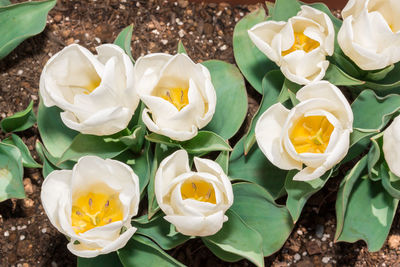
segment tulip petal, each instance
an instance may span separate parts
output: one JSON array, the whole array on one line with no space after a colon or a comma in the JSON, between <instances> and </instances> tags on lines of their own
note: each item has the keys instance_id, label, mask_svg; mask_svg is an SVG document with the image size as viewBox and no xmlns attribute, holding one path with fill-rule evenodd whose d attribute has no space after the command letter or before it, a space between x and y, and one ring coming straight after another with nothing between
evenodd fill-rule
<instances>
[{"instance_id":1,"label":"tulip petal","mask_svg":"<svg viewBox=\"0 0 400 267\"><path fill-rule=\"evenodd\" d=\"M281 142L282 135L284 130L285 130L284 125L288 116L289 112L282 104L278 103L273 105L262 114L257 123L255 129L255 134L257 142L261 150L271 162L276 166L282 169L288 170L295 169L302 169L302 163L291 158L283 148Z\"/></svg>"},{"instance_id":2,"label":"tulip petal","mask_svg":"<svg viewBox=\"0 0 400 267\"><path fill-rule=\"evenodd\" d=\"M308 181L316 179L322 176L327 170L324 166L321 166L317 168L307 167L303 169L299 172L293 177L293 180L298 181Z\"/></svg>"},{"instance_id":3,"label":"tulip petal","mask_svg":"<svg viewBox=\"0 0 400 267\"><path fill-rule=\"evenodd\" d=\"M353 121L353 113L350 105L345 97L341 91L337 87L330 83L326 81L320 81L305 86L298 91L296 95L297 99L303 102L312 99L325 99L333 103L329 106L335 107L333 108L329 107L328 109L323 103L320 108L329 112L335 116L341 123L342 127L348 129L352 129Z\"/></svg>"},{"instance_id":4,"label":"tulip petal","mask_svg":"<svg viewBox=\"0 0 400 267\"><path fill-rule=\"evenodd\" d=\"M383 140L383 147L384 157L389 167L390 171L394 173L396 176L400 176L400 147L400 118L398 115L393 121L391 125L384 131Z\"/></svg>"},{"instance_id":5,"label":"tulip petal","mask_svg":"<svg viewBox=\"0 0 400 267\"><path fill-rule=\"evenodd\" d=\"M212 235L218 232L222 227L224 220L224 212L220 211L207 217L183 216L176 215L170 216L165 216L164 219L176 226L178 232L188 236L207 236Z\"/></svg>"}]
</instances>

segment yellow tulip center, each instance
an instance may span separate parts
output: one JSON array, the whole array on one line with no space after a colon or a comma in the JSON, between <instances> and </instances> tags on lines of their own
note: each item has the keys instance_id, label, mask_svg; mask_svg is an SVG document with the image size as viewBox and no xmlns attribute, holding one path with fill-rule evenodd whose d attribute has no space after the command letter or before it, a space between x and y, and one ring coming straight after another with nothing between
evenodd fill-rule
<instances>
[{"instance_id":1,"label":"yellow tulip center","mask_svg":"<svg viewBox=\"0 0 400 267\"><path fill-rule=\"evenodd\" d=\"M330 138L332 132L334 128L332 124L328 120L325 116L309 116L307 117L303 117L296 122L290 134L290 139L297 153L324 153L328 145Z\"/></svg>"},{"instance_id":2,"label":"yellow tulip center","mask_svg":"<svg viewBox=\"0 0 400 267\"><path fill-rule=\"evenodd\" d=\"M294 43L290 49L283 51L282 52L282 56L286 56L286 55L298 50L302 50L308 53L309 52L316 48L320 46L319 42L316 41L308 37L302 32L294 32Z\"/></svg>"},{"instance_id":3,"label":"yellow tulip center","mask_svg":"<svg viewBox=\"0 0 400 267\"><path fill-rule=\"evenodd\" d=\"M189 101L188 96L188 88L182 88L179 87L175 88L161 88L157 90L156 91L156 96L160 97L166 100L172 104L179 110L180 110L187 105L188 105Z\"/></svg>"},{"instance_id":4,"label":"yellow tulip center","mask_svg":"<svg viewBox=\"0 0 400 267\"><path fill-rule=\"evenodd\" d=\"M86 94L89 94L93 92L100 84L101 83L101 79L98 75L96 78L91 80L87 85L82 88L84 88L84 92L82 93Z\"/></svg>"},{"instance_id":5,"label":"yellow tulip center","mask_svg":"<svg viewBox=\"0 0 400 267\"><path fill-rule=\"evenodd\" d=\"M72 204L72 211L71 215L72 227L77 234L85 232L93 228L106 225L113 222L123 220L123 206L119 199L119 194L114 192L110 194L112 190L108 188L108 190L102 190L98 192L86 191L73 195Z\"/></svg>"},{"instance_id":6,"label":"yellow tulip center","mask_svg":"<svg viewBox=\"0 0 400 267\"><path fill-rule=\"evenodd\" d=\"M196 181L192 180L188 180L183 183L181 187L181 192L182 198L183 200L188 199L193 199L198 201L212 203L212 204L216 204L215 190L214 189L213 185L207 182L199 180Z\"/></svg>"}]
</instances>

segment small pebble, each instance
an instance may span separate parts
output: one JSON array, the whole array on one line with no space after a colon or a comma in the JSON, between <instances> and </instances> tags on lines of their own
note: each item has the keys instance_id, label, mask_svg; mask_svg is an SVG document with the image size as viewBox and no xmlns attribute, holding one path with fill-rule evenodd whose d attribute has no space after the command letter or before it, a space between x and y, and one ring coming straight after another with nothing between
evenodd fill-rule
<instances>
[{"instance_id":1,"label":"small pebble","mask_svg":"<svg viewBox=\"0 0 400 267\"><path fill-rule=\"evenodd\" d=\"M9 235L9 231L5 231L4 234L5 237L8 237Z\"/></svg>"},{"instance_id":2,"label":"small pebble","mask_svg":"<svg viewBox=\"0 0 400 267\"><path fill-rule=\"evenodd\" d=\"M323 257L322 260L323 263L327 264L330 260L332 258L328 257Z\"/></svg>"},{"instance_id":3,"label":"small pebble","mask_svg":"<svg viewBox=\"0 0 400 267\"><path fill-rule=\"evenodd\" d=\"M297 234L299 235L303 235L303 231L299 230L297 230Z\"/></svg>"},{"instance_id":4,"label":"small pebble","mask_svg":"<svg viewBox=\"0 0 400 267\"><path fill-rule=\"evenodd\" d=\"M44 234L47 232L47 228L44 228L40 231Z\"/></svg>"},{"instance_id":5,"label":"small pebble","mask_svg":"<svg viewBox=\"0 0 400 267\"><path fill-rule=\"evenodd\" d=\"M294 255L294 260L297 261L299 261L301 259L301 255L297 253Z\"/></svg>"},{"instance_id":6,"label":"small pebble","mask_svg":"<svg viewBox=\"0 0 400 267\"><path fill-rule=\"evenodd\" d=\"M21 241L25 239L25 235L21 235L20 238Z\"/></svg>"},{"instance_id":7,"label":"small pebble","mask_svg":"<svg viewBox=\"0 0 400 267\"><path fill-rule=\"evenodd\" d=\"M18 70L17 75L22 75L23 74L23 70Z\"/></svg>"},{"instance_id":8,"label":"small pebble","mask_svg":"<svg viewBox=\"0 0 400 267\"><path fill-rule=\"evenodd\" d=\"M16 229L15 225L14 227L13 225L11 228L12 231L15 231Z\"/></svg>"}]
</instances>

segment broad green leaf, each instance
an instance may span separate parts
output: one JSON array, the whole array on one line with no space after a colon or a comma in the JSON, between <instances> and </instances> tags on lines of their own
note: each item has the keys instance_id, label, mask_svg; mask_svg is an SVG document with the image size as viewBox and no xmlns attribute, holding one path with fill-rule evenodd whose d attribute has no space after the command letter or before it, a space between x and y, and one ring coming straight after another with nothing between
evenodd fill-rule
<instances>
[{"instance_id":1,"label":"broad green leaf","mask_svg":"<svg viewBox=\"0 0 400 267\"><path fill-rule=\"evenodd\" d=\"M4 58L7 55L22 42L26 39L39 33L42 32L45 27L48 13L54 6L56 4L56 0L48 0L50 1L34 2L28 2L0 7L0 37L1 35L0 44L0 59Z\"/></svg>"},{"instance_id":2,"label":"broad green leaf","mask_svg":"<svg viewBox=\"0 0 400 267\"><path fill-rule=\"evenodd\" d=\"M324 77L324 79L337 86L351 86L364 85L365 83L364 81L360 80L357 79L349 75L343 71L333 63L330 63L328 68Z\"/></svg>"},{"instance_id":3,"label":"broad green leaf","mask_svg":"<svg viewBox=\"0 0 400 267\"><path fill-rule=\"evenodd\" d=\"M73 140L71 144L63 154L60 159L59 163L69 160L77 161L81 157L89 155L95 155L105 159L108 158L112 158L120 154L128 148L121 141L102 136L91 135L87 135L79 133Z\"/></svg>"},{"instance_id":4,"label":"broad green leaf","mask_svg":"<svg viewBox=\"0 0 400 267\"><path fill-rule=\"evenodd\" d=\"M138 234L135 234L126 245L126 246L118 251L118 255L124 267L148 266L173 267L183 267L185 266L170 256L153 242L149 239L145 237Z\"/></svg>"},{"instance_id":5,"label":"broad green leaf","mask_svg":"<svg viewBox=\"0 0 400 267\"><path fill-rule=\"evenodd\" d=\"M232 210L228 210L226 214L228 221L224 223L222 229L214 235L201 238L211 243L216 246L221 250L246 258L257 266L264 266L264 258L262 250L262 239L260 235L257 231L250 227ZM217 253L219 251L212 251L213 253ZM218 256L220 255L216 254L214 255Z\"/></svg>"},{"instance_id":6,"label":"broad green leaf","mask_svg":"<svg viewBox=\"0 0 400 267\"><path fill-rule=\"evenodd\" d=\"M380 70L368 72L365 78L370 81L379 81L385 78L395 67L395 65L393 64L385 68Z\"/></svg>"},{"instance_id":7,"label":"broad green leaf","mask_svg":"<svg viewBox=\"0 0 400 267\"><path fill-rule=\"evenodd\" d=\"M377 135L370 138L372 144L369 151L367 155L368 161L368 174L370 179L375 180L380 180L381 178L379 174L381 164L384 162L383 153L381 153L383 142L383 133L381 133Z\"/></svg>"},{"instance_id":8,"label":"broad green leaf","mask_svg":"<svg viewBox=\"0 0 400 267\"><path fill-rule=\"evenodd\" d=\"M20 150L22 157L22 162L24 167L31 168L41 168L42 166L34 160L28 148L19 136L12 134L11 136L4 140L2 141L5 143L10 144L15 146Z\"/></svg>"},{"instance_id":9,"label":"broad green leaf","mask_svg":"<svg viewBox=\"0 0 400 267\"><path fill-rule=\"evenodd\" d=\"M343 164L352 160L357 157L362 153L364 152L371 142L370 137L371 137L377 133L373 132L363 132L357 129L353 129L353 131L350 135L350 147L348 152L344 159L340 163Z\"/></svg>"},{"instance_id":10,"label":"broad green leaf","mask_svg":"<svg viewBox=\"0 0 400 267\"><path fill-rule=\"evenodd\" d=\"M364 132L378 132L385 127L385 126L396 112L400 109L400 95L391 94L385 97L380 97L375 94L373 90L364 90L357 98L352 104L352 108L354 116L354 120L353 127L360 130Z\"/></svg>"},{"instance_id":11,"label":"broad green leaf","mask_svg":"<svg viewBox=\"0 0 400 267\"><path fill-rule=\"evenodd\" d=\"M220 165L225 173L226 174L228 174L229 166L229 152L227 151L222 151L218 156L215 161L216 162Z\"/></svg>"},{"instance_id":12,"label":"broad green leaf","mask_svg":"<svg viewBox=\"0 0 400 267\"><path fill-rule=\"evenodd\" d=\"M231 209L249 226L258 232L262 238L262 245L264 257L273 254L281 248L290 234L294 226L291 216L286 207L275 204L273 197L267 193L264 189L257 185L248 183L237 183L233 185L234 199L234 203Z\"/></svg>"},{"instance_id":13,"label":"broad green leaf","mask_svg":"<svg viewBox=\"0 0 400 267\"><path fill-rule=\"evenodd\" d=\"M260 8L244 17L236 24L233 35L233 48L235 60L240 70L250 84L260 93L262 93L262 80L267 72L273 69L277 69L278 67L275 63L270 60L253 44L248 35L248 30L257 24L266 21L267 17L263 8Z\"/></svg>"},{"instance_id":14,"label":"broad green leaf","mask_svg":"<svg viewBox=\"0 0 400 267\"><path fill-rule=\"evenodd\" d=\"M241 126L246 117L248 103L245 82L239 70L234 65L218 60L210 60L202 63L210 72L213 84L215 88L217 97L217 103L215 112L211 121L205 128L205 130L211 131L219 135L225 139L228 139L235 135Z\"/></svg>"},{"instance_id":15,"label":"broad green leaf","mask_svg":"<svg viewBox=\"0 0 400 267\"><path fill-rule=\"evenodd\" d=\"M107 254L98 256L93 258L86 258L78 257L77 262L77 267L111 267L109 266L116 267L123 267L123 266L116 252L114 252Z\"/></svg>"},{"instance_id":16,"label":"broad green leaf","mask_svg":"<svg viewBox=\"0 0 400 267\"><path fill-rule=\"evenodd\" d=\"M0 7L7 6L7 5L11 5L11 2L8 0L0 0Z\"/></svg>"},{"instance_id":17,"label":"broad green leaf","mask_svg":"<svg viewBox=\"0 0 400 267\"><path fill-rule=\"evenodd\" d=\"M55 106L50 108L44 106L43 101L40 101L39 105L37 118L38 128L40 135L44 145L51 155L57 158L60 158L64 152L71 144L74 138L78 133L78 132L71 129L66 126L61 120L60 113L62 110Z\"/></svg>"},{"instance_id":18,"label":"broad green leaf","mask_svg":"<svg viewBox=\"0 0 400 267\"><path fill-rule=\"evenodd\" d=\"M252 119L249 129L245 137L244 147L244 153L247 154L250 150L256 141L255 134L255 127L258 120L261 116L269 107L278 102L278 98L285 79L283 75L280 70L272 70L265 75L262 81L263 96L258 110Z\"/></svg>"},{"instance_id":19,"label":"broad green leaf","mask_svg":"<svg viewBox=\"0 0 400 267\"><path fill-rule=\"evenodd\" d=\"M146 142L145 148L140 154L136 154L129 150L125 151L113 158L114 159L122 162L130 166L139 178L139 182L140 192L141 196L143 196L144 191L149 182L151 173L151 168L152 152L150 148L150 143Z\"/></svg>"},{"instance_id":20,"label":"broad green leaf","mask_svg":"<svg viewBox=\"0 0 400 267\"><path fill-rule=\"evenodd\" d=\"M212 132L206 131L199 131L197 135L191 139L186 141L181 141L181 142L173 140L165 136L154 133L152 133L146 136L146 139L150 141L155 143L164 144L171 147L175 147L185 149L188 153L193 154L202 154L214 151L230 151L233 149L229 145L223 138Z\"/></svg>"},{"instance_id":21,"label":"broad green leaf","mask_svg":"<svg viewBox=\"0 0 400 267\"><path fill-rule=\"evenodd\" d=\"M155 147L154 152L154 156L152 160L151 170L150 175L150 179L149 184L147 188L148 208L148 219L151 219L157 212L160 209L157 202L155 195L154 183L156 172L158 168L161 161L166 157L170 155L177 150L176 149L176 148L167 147L166 145L162 144L156 144Z\"/></svg>"},{"instance_id":22,"label":"broad green leaf","mask_svg":"<svg viewBox=\"0 0 400 267\"><path fill-rule=\"evenodd\" d=\"M382 185L385 189L393 198L400 199L400 178L394 174L390 171L386 164L381 164L380 167L380 172L379 174L381 178L382 184Z\"/></svg>"},{"instance_id":23,"label":"broad green leaf","mask_svg":"<svg viewBox=\"0 0 400 267\"><path fill-rule=\"evenodd\" d=\"M138 153L142 149L143 141L144 143L144 138L146 131L146 127L141 125L138 125L132 129L132 133L130 135L121 137L119 140L126 146L132 150L134 152Z\"/></svg>"},{"instance_id":24,"label":"broad green leaf","mask_svg":"<svg viewBox=\"0 0 400 267\"><path fill-rule=\"evenodd\" d=\"M287 177L285 183L285 188L288 195L286 202L286 206L290 213L292 217L294 222L297 222L300 216L302 210L307 201L310 197L321 189L325 184L331 175L332 171L328 171L321 177L313 180L307 181L297 181L293 180L294 175L296 174L297 170L293 170L288 172Z\"/></svg>"},{"instance_id":25,"label":"broad green leaf","mask_svg":"<svg viewBox=\"0 0 400 267\"><path fill-rule=\"evenodd\" d=\"M55 170L59 170L61 168L56 167L54 164L49 161L46 155L46 150L44 146L41 142L37 141L36 142L36 146L35 148L38 154L41 159L42 163L42 174L45 179L51 172Z\"/></svg>"},{"instance_id":26,"label":"broad green leaf","mask_svg":"<svg viewBox=\"0 0 400 267\"><path fill-rule=\"evenodd\" d=\"M187 56L187 52L181 40L179 40L177 49L177 53L186 54Z\"/></svg>"},{"instance_id":27,"label":"broad green leaf","mask_svg":"<svg viewBox=\"0 0 400 267\"><path fill-rule=\"evenodd\" d=\"M396 94L400 93L400 83L399 79L400 71L400 63L395 63L394 68L387 73L384 79L378 81L372 80L367 80L364 87L359 88L361 89L367 88L374 89L377 94L380 95L386 95L390 93L396 93ZM381 71L385 72L385 69Z\"/></svg>"},{"instance_id":28,"label":"broad green leaf","mask_svg":"<svg viewBox=\"0 0 400 267\"><path fill-rule=\"evenodd\" d=\"M295 0L276 0L275 3L273 10L270 10L274 12L268 14L271 16L271 20L278 21L286 21L290 18L297 15L301 8L299 1Z\"/></svg>"},{"instance_id":29,"label":"broad green leaf","mask_svg":"<svg viewBox=\"0 0 400 267\"><path fill-rule=\"evenodd\" d=\"M352 77L359 77L361 76L360 69L346 56L344 54L340 47L337 43L337 39L335 37L335 50L339 50L340 51L335 51L331 58L330 59L331 63L333 61L335 65L342 69L347 74Z\"/></svg>"},{"instance_id":30,"label":"broad green leaf","mask_svg":"<svg viewBox=\"0 0 400 267\"><path fill-rule=\"evenodd\" d=\"M338 222L337 230L335 236L335 241L355 242L359 240L363 240L367 243L369 251L378 251L384 243L388 234L393 220L398 203L398 199L394 199L383 187L380 181L375 182L369 179L364 179L356 174L352 177L346 180L346 182L342 184L338 195L336 207L341 206L337 212ZM350 183L345 190L343 189L347 183ZM345 191L349 194L347 196L342 193ZM340 197L340 194L345 195Z\"/></svg>"},{"instance_id":31,"label":"broad green leaf","mask_svg":"<svg viewBox=\"0 0 400 267\"><path fill-rule=\"evenodd\" d=\"M36 121L36 117L32 110L33 106L33 101L31 101L28 107L23 111L18 112L11 116L3 119L0 124L1 124L1 127L4 132L14 132L23 131L33 126L33 125Z\"/></svg>"},{"instance_id":32,"label":"broad green leaf","mask_svg":"<svg viewBox=\"0 0 400 267\"><path fill-rule=\"evenodd\" d=\"M114 42L114 44L115 44L122 48L129 57L133 63L135 63L135 59L134 61L131 50L131 43L133 27L133 24L131 24L131 25L124 28L118 35Z\"/></svg>"},{"instance_id":33,"label":"broad green leaf","mask_svg":"<svg viewBox=\"0 0 400 267\"><path fill-rule=\"evenodd\" d=\"M243 137L235 146L230 159L228 176L234 180L241 180L256 183L264 188L276 199L285 194L284 185L287 171L278 168L268 161L266 157L258 147L254 145L247 155L244 155Z\"/></svg>"},{"instance_id":34,"label":"broad green leaf","mask_svg":"<svg viewBox=\"0 0 400 267\"><path fill-rule=\"evenodd\" d=\"M226 262L236 262L243 259L243 257L229 252L225 251L218 246L204 238L202 240L205 246L215 255L216 255L222 260Z\"/></svg>"},{"instance_id":35,"label":"broad green leaf","mask_svg":"<svg viewBox=\"0 0 400 267\"><path fill-rule=\"evenodd\" d=\"M159 216L158 218L146 224L133 223L132 225L138 228L137 233L143 235L149 238L159 245L162 249L166 250L170 250L183 243L190 239L190 237L178 233L172 236L169 235L171 226L171 224L162 217L164 216Z\"/></svg>"},{"instance_id":36,"label":"broad green leaf","mask_svg":"<svg viewBox=\"0 0 400 267\"><path fill-rule=\"evenodd\" d=\"M12 145L0 143L0 202L10 198L25 198L25 194L23 182L23 172L22 157L20 152L18 148Z\"/></svg>"}]
</instances>

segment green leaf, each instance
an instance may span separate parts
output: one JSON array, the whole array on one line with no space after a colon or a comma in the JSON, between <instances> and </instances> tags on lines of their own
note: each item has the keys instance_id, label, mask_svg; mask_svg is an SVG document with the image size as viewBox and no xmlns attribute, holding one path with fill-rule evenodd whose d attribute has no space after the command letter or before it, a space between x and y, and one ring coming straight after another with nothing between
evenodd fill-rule
<instances>
[{"instance_id":1,"label":"green leaf","mask_svg":"<svg viewBox=\"0 0 400 267\"><path fill-rule=\"evenodd\" d=\"M38 141L36 141L36 145L35 147L38 154L41 159L43 165L42 170L42 174L45 179L51 172L55 170L59 170L60 168L57 167L49 161L46 155L46 152L48 155L48 153L43 145L43 144Z\"/></svg>"},{"instance_id":2,"label":"green leaf","mask_svg":"<svg viewBox=\"0 0 400 267\"><path fill-rule=\"evenodd\" d=\"M252 119L247 133L245 136L244 149L244 153L247 154L250 150L256 141L255 134L255 127L258 120L261 116L269 107L278 102L278 98L280 94L281 89L285 79L283 75L280 70L272 70L265 75L262 81L263 96L258 110Z\"/></svg>"},{"instance_id":3,"label":"green leaf","mask_svg":"<svg viewBox=\"0 0 400 267\"><path fill-rule=\"evenodd\" d=\"M286 202L287 209L288 209L292 217L294 222L297 222L301 214L301 212L308 199L314 194L320 190L325 184L329 178L333 170L326 172L322 177L308 181L296 181L292 179L297 172L297 170L293 170L288 172L287 177L285 183L285 188L288 195Z\"/></svg>"},{"instance_id":4,"label":"green leaf","mask_svg":"<svg viewBox=\"0 0 400 267\"><path fill-rule=\"evenodd\" d=\"M14 132L23 131L33 126L33 125L36 121L36 117L32 110L33 106L33 101L31 101L28 107L23 111L18 112L11 116L3 119L1 122L1 127L4 132Z\"/></svg>"},{"instance_id":5,"label":"green leaf","mask_svg":"<svg viewBox=\"0 0 400 267\"><path fill-rule=\"evenodd\" d=\"M335 51L331 58L330 57L330 62L334 61L333 62L334 64L339 67L346 73L350 76L353 77L361 77L361 70L345 55L344 54L337 42L337 40L335 37L335 50L339 50L340 51Z\"/></svg>"},{"instance_id":6,"label":"green leaf","mask_svg":"<svg viewBox=\"0 0 400 267\"><path fill-rule=\"evenodd\" d=\"M61 163L70 160L77 161L81 157L88 155L95 155L105 159L108 158L112 158L120 154L128 148L123 143L118 140L111 139L110 137L91 135L87 135L79 133L73 140L71 144L63 154L58 162Z\"/></svg>"},{"instance_id":7,"label":"green leaf","mask_svg":"<svg viewBox=\"0 0 400 267\"><path fill-rule=\"evenodd\" d=\"M330 63L328 68L324 77L324 80L327 80L333 84L337 86L351 86L364 85L365 83L364 81L360 80L357 79L349 75L343 71L333 63Z\"/></svg>"},{"instance_id":8,"label":"green leaf","mask_svg":"<svg viewBox=\"0 0 400 267\"><path fill-rule=\"evenodd\" d=\"M181 40L179 40L178 44L177 53L186 54L187 56L187 52Z\"/></svg>"},{"instance_id":9,"label":"green leaf","mask_svg":"<svg viewBox=\"0 0 400 267\"><path fill-rule=\"evenodd\" d=\"M80 267L107 267L111 266L116 267L123 267L123 266L116 252L114 252L104 255L100 255L96 257L92 258L86 258L78 257L77 262L77 266Z\"/></svg>"},{"instance_id":10,"label":"green leaf","mask_svg":"<svg viewBox=\"0 0 400 267\"><path fill-rule=\"evenodd\" d=\"M168 236L170 230L171 224L162 217L164 216L160 216L152 221L146 224L141 224L133 222L133 226L138 228L137 233L145 236L149 238L159 245L162 249L166 250L170 250L183 243L190 239L190 237L178 233L172 236Z\"/></svg>"},{"instance_id":11,"label":"green leaf","mask_svg":"<svg viewBox=\"0 0 400 267\"><path fill-rule=\"evenodd\" d=\"M149 239L143 236L134 234L131 239L126 245L126 246L118 251L118 255L123 265L127 267L142 266L156 266L165 267L169 266L174 267L178 266L183 267L185 266L170 256L154 243Z\"/></svg>"},{"instance_id":12,"label":"green leaf","mask_svg":"<svg viewBox=\"0 0 400 267\"><path fill-rule=\"evenodd\" d=\"M300 11L301 7L300 3L296 0L276 0L275 5L272 11L274 12L268 14L271 16L271 20L278 21L286 21L290 18L297 15L298 12Z\"/></svg>"},{"instance_id":13,"label":"green leaf","mask_svg":"<svg viewBox=\"0 0 400 267\"><path fill-rule=\"evenodd\" d=\"M28 2L0 7L0 37L1 35L0 44L0 60L6 56L23 41L28 38L42 32L45 27L48 13L54 6L56 4L56 0L48 0L50 1L34 2Z\"/></svg>"},{"instance_id":14,"label":"green leaf","mask_svg":"<svg viewBox=\"0 0 400 267\"><path fill-rule=\"evenodd\" d=\"M359 240L363 240L367 243L369 251L378 251L382 246L389 232L395 213L398 204L398 200L393 198L383 187L381 182L376 182L369 179L364 179L359 175L362 171L362 167L366 165L364 157L353 169L346 177L339 190L336 204L337 216L337 228L335 236L335 241L355 242Z\"/></svg>"},{"instance_id":15,"label":"green leaf","mask_svg":"<svg viewBox=\"0 0 400 267\"><path fill-rule=\"evenodd\" d=\"M22 162L24 167L31 168L41 168L42 166L33 159L28 148L24 143L20 137L14 134L11 135L11 136L4 140L2 141L5 143L10 144L15 146L20 150L22 157Z\"/></svg>"},{"instance_id":16,"label":"green leaf","mask_svg":"<svg viewBox=\"0 0 400 267\"><path fill-rule=\"evenodd\" d=\"M226 262L236 262L243 259L243 257L229 252L225 251L218 246L204 238L202 240L205 246L215 255L216 255L222 260Z\"/></svg>"},{"instance_id":17,"label":"green leaf","mask_svg":"<svg viewBox=\"0 0 400 267\"><path fill-rule=\"evenodd\" d=\"M55 106L49 108L43 105L43 101L40 101L38 111L37 121L38 125L38 129L42 140L44 145L51 155L57 158L60 158L64 152L70 145L77 134L78 136L78 132L71 129L66 126L61 120L60 113L62 110Z\"/></svg>"},{"instance_id":18,"label":"green leaf","mask_svg":"<svg viewBox=\"0 0 400 267\"><path fill-rule=\"evenodd\" d=\"M23 172L22 157L20 152L18 148L12 145L0 143L0 202L10 198L25 198L25 194L23 182Z\"/></svg>"},{"instance_id":19,"label":"green leaf","mask_svg":"<svg viewBox=\"0 0 400 267\"><path fill-rule=\"evenodd\" d=\"M132 38L133 24L131 24L123 29L118 35L114 42L114 44L115 44L122 48L129 57L134 64L135 62L135 60L133 58L131 50L131 42Z\"/></svg>"},{"instance_id":20,"label":"green leaf","mask_svg":"<svg viewBox=\"0 0 400 267\"><path fill-rule=\"evenodd\" d=\"M393 64L387 67L380 70L374 71L372 71L368 72L365 78L370 81L379 81L385 78L395 67L395 65Z\"/></svg>"},{"instance_id":21,"label":"green leaf","mask_svg":"<svg viewBox=\"0 0 400 267\"><path fill-rule=\"evenodd\" d=\"M172 148L168 147L163 144L156 144L155 147L154 151L154 155L151 168L150 179L149 184L147 188L148 208L148 219L150 220L157 212L160 209L156 200L155 193L154 184L156 172L158 168L161 161L166 157L170 155L177 150L175 149L177 148Z\"/></svg>"},{"instance_id":22,"label":"green leaf","mask_svg":"<svg viewBox=\"0 0 400 267\"><path fill-rule=\"evenodd\" d=\"M234 203L231 208L249 226L257 231L262 238L262 245L264 257L271 255L281 248L290 234L294 226L291 216L286 207L275 204L273 197L261 187L254 184L246 183L237 183L233 185L234 199Z\"/></svg>"},{"instance_id":23,"label":"green leaf","mask_svg":"<svg viewBox=\"0 0 400 267\"><path fill-rule=\"evenodd\" d=\"M11 2L8 0L0 0L0 7L7 6L7 5L11 5Z\"/></svg>"},{"instance_id":24,"label":"green leaf","mask_svg":"<svg viewBox=\"0 0 400 267\"><path fill-rule=\"evenodd\" d=\"M215 112L211 121L206 127L205 130L211 131L219 135L225 139L228 139L235 135L241 126L246 117L248 104L245 82L239 70L234 65L218 60L211 60L201 63L210 71L213 84L215 88L217 97L217 103Z\"/></svg>"},{"instance_id":25,"label":"green leaf","mask_svg":"<svg viewBox=\"0 0 400 267\"><path fill-rule=\"evenodd\" d=\"M364 132L357 129L353 129L353 131L350 135L350 147L348 152L344 159L340 163L343 164L352 160L357 157L362 153L364 152L371 142L370 138L377 133L373 132Z\"/></svg>"},{"instance_id":26,"label":"green leaf","mask_svg":"<svg viewBox=\"0 0 400 267\"><path fill-rule=\"evenodd\" d=\"M229 166L229 152L227 151L222 151L218 156L215 161L217 163L220 165L225 173L226 174L228 174Z\"/></svg>"},{"instance_id":27,"label":"green leaf","mask_svg":"<svg viewBox=\"0 0 400 267\"><path fill-rule=\"evenodd\" d=\"M279 169L271 163L257 146L252 147L248 154L244 155L243 137L235 146L230 158L228 175L234 180L239 180L253 182L263 187L276 199L285 194L284 185L287 171Z\"/></svg>"},{"instance_id":28,"label":"green leaf","mask_svg":"<svg viewBox=\"0 0 400 267\"><path fill-rule=\"evenodd\" d=\"M212 236L203 237L202 239L216 246L221 250L246 258L257 266L264 266L264 258L262 250L262 239L259 233L249 226L232 210L228 210L226 214L228 221L224 223L222 229L214 235ZM218 253L218 251L212 251L213 253ZM223 258L226 255L222 255Z\"/></svg>"},{"instance_id":29,"label":"green leaf","mask_svg":"<svg viewBox=\"0 0 400 267\"><path fill-rule=\"evenodd\" d=\"M157 143L164 144L171 147L176 147L184 149L191 154L202 154L214 151L230 151L233 149L229 145L223 138L212 132L206 131L199 131L197 135L191 139L186 141L181 141L181 142L173 140L165 136L154 133L152 133L146 136L146 139L152 142Z\"/></svg>"},{"instance_id":30,"label":"green leaf","mask_svg":"<svg viewBox=\"0 0 400 267\"><path fill-rule=\"evenodd\" d=\"M380 97L375 94L373 90L364 90L357 98L352 104L352 108L354 116L354 120L353 127L360 130L364 132L378 132L383 129L392 117L400 108L400 95L396 95L392 94L385 97Z\"/></svg>"},{"instance_id":31,"label":"green leaf","mask_svg":"<svg viewBox=\"0 0 400 267\"><path fill-rule=\"evenodd\" d=\"M374 80L367 80L365 84L364 88L360 87L359 89L370 88L375 90L377 94L382 95L386 95L390 93L396 93L396 94L400 93L400 82L398 76L399 78L400 72L400 63L396 63L391 71L390 68L386 70L382 70L382 75L386 75L384 79L378 81ZM385 72L389 70L391 72L385 73ZM368 73L367 76L368 78Z\"/></svg>"},{"instance_id":32,"label":"green leaf","mask_svg":"<svg viewBox=\"0 0 400 267\"><path fill-rule=\"evenodd\" d=\"M266 21L267 17L263 8L260 8L244 17L236 24L233 35L233 48L235 60L240 70L250 84L260 93L262 93L262 81L265 74L272 69L277 69L278 67L275 63L267 58L252 42L248 35L248 30L257 24Z\"/></svg>"},{"instance_id":33,"label":"green leaf","mask_svg":"<svg viewBox=\"0 0 400 267\"><path fill-rule=\"evenodd\" d=\"M367 155L368 161L368 174L370 179L375 180L380 180L381 178L379 174L380 166L384 161L383 154L381 153L383 142L383 133L381 133L371 138L370 139L372 144L370 149Z\"/></svg>"},{"instance_id":34,"label":"green leaf","mask_svg":"<svg viewBox=\"0 0 400 267\"><path fill-rule=\"evenodd\" d=\"M384 188L393 198L400 199L400 178L394 174L390 171L386 164L381 164L380 167L380 172L379 174L381 178L382 184Z\"/></svg>"}]
</instances>

